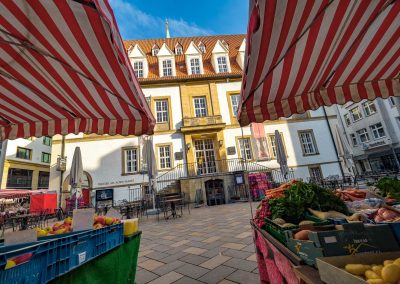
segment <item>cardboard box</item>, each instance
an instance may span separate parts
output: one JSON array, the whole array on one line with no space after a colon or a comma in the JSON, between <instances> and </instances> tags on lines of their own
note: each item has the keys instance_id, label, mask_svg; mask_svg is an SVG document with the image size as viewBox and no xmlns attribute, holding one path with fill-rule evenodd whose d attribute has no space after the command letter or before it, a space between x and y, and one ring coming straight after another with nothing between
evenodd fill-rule
<instances>
[{"instance_id":1,"label":"cardboard box","mask_svg":"<svg viewBox=\"0 0 400 284\"><path fill-rule=\"evenodd\" d=\"M341 256L329 257L317 258L317 265L321 279L324 282L328 284L364 284L368 283L364 280L345 271L344 268L346 264L382 264L384 260L393 259L400 257L400 251L395 252L377 253L368 254L368 256L363 255L347 256Z\"/></svg>"},{"instance_id":2,"label":"cardboard box","mask_svg":"<svg viewBox=\"0 0 400 284\"><path fill-rule=\"evenodd\" d=\"M399 246L389 226L384 224L380 225L365 225L361 223L353 223L343 224L343 230L334 230L315 232L309 232L309 240L297 240L293 239L294 231L286 231L287 245L291 250L297 254L309 265L316 265L315 258L322 257L349 255L353 255L370 252L370 253L396 251L400 250Z\"/></svg>"}]
</instances>

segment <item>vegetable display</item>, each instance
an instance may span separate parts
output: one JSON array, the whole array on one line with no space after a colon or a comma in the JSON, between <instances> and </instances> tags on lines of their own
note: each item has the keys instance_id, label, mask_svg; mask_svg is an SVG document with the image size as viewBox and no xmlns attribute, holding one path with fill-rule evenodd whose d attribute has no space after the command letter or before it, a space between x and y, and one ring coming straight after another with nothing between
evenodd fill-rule
<instances>
[{"instance_id":1,"label":"vegetable display","mask_svg":"<svg viewBox=\"0 0 400 284\"><path fill-rule=\"evenodd\" d=\"M393 178L385 177L381 179L380 179L376 185L376 186L379 190L379 194L383 197L393 198L397 200L400 200L400 182L397 178Z\"/></svg>"},{"instance_id":2,"label":"vegetable display","mask_svg":"<svg viewBox=\"0 0 400 284\"><path fill-rule=\"evenodd\" d=\"M340 189L336 189L335 194L337 196L342 200L345 201L357 201L364 200L366 197L366 192L358 189L343 189L345 190Z\"/></svg>"},{"instance_id":3,"label":"vegetable display","mask_svg":"<svg viewBox=\"0 0 400 284\"><path fill-rule=\"evenodd\" d=\"M344 268L346 271L361 278L366 280L370 284L395 284L399 283L400 279L400 258L394 260L385 260L382 265L375 265L353 264L347 264Z\"/></svg>"},{"instance_id":4,"label":"vegetable display","mask_svg":"<svg viewBox=\"0 0 400 284\"><path fill-rule=\"evenodd\" d=\"M274 198L269 200L269 206L272 213L272 219L281 218L288 222L297 224L304 219L304 215L308 208L321 211L327 211L332 210L348 215L348 210L344 202L332 192L316 185L302 182L298 182L285 190L282 197Z\"/></svg>"},{"instance_id":5,"label":"vegetable display","mask_svg":"<svg viewBox=\"0 0 400 284\"><path fill-rule=\"evenodd\" d=\"M254 219L255 224L260 228L264 227L265 223L265 218L269 218L271 215L270 207L269 206L269 200L266 198L262 200L260 204L257 208L256 213Z\"/></svg>"}]
</instances>

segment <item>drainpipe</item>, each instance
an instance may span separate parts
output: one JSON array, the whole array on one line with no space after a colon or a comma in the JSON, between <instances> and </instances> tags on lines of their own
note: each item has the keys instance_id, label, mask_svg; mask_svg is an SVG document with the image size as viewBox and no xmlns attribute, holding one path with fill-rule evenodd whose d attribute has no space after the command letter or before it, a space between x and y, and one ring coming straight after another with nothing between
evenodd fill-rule
<instances>
[{"instance_id":1,"label":"drainpipe","mask_svg":"<svg viewBox=\"0 0 400 284\"><path fill-rule=\"evenodd\" d=\"M62 199L63 183L64 172L65 171L61 170L60 175L59 192L58 200L59 208L61 208ZM61 146L61 158L64 159L65 157L65 135L62 135Z\"/></svg>"},{"instance_id":2,"label":"drainpipe","mask_svg":"<svg viewBox=\"0 0 400 284\"><path fill-rule=\"evenodd\" d=\"M332 142L333 142L334 148L338 163L339 163L341 173L342 177L343 180L344 176L344 173L341 161L340 161L337 148L333 135L332 130L330 124L328 120L327 114L325 108L325 106L322 106L322 107L324 114L325 120L327 124L327 128L328 127Z\"/></svg>"}]
</instances>

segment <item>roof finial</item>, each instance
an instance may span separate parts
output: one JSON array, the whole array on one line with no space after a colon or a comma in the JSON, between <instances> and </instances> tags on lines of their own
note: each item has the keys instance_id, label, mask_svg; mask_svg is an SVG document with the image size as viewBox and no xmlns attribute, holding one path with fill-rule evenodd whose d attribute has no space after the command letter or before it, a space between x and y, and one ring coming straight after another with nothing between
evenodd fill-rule
<instances>
[{"instance_id":1,"label":"roof finial","mask_svg":"<svg viewBox=\"0 0 400 284\"><path fill-rule=\"evenodd\" d=\"M166 29L166 38L170 38L169 27L168 19L167 18L165 23Z\"/></svg>"}]
</instances>

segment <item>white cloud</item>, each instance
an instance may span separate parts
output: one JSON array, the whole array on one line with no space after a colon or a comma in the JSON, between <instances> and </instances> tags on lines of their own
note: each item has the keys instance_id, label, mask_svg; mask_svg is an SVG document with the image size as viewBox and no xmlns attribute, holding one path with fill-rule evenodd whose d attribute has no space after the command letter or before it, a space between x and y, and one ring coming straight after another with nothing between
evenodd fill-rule
<instances>
[{"instance_id":1,"label":"white cloud","mask_svg":"<svg viewBox=\"0 0 400 284\"><path fill-rule=\"evenodd\" d=\"M134 5L123 0L109 0L110 4L113 9L118 26L123 39L137 39L150 38L165 37L165 19L153 16L142 11L135 7ZM189 36L209 35L214 32L200 27L193 23L189 23L182 19L172 19L168 19L170 33L172 37Z\"/></svg>"}]
</instances>

